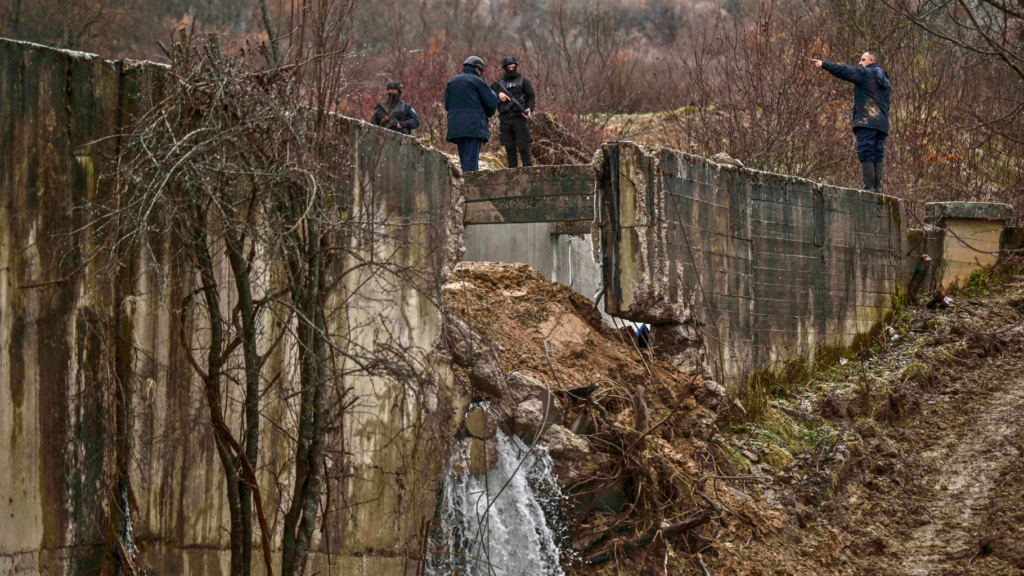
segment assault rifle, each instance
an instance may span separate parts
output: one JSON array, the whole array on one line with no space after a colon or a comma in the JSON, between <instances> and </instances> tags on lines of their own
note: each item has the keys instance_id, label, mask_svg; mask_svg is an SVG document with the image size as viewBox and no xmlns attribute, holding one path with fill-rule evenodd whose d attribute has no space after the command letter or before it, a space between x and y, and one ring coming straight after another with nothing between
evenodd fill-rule
<instances>
[{"instance_id":1,"label":"assault rifle","mask_svg":"<svg viewBox=\"0 0 1024 576\"><path fill-rule=\"evenodd\" d=\"M389 113L381 103L377 103L375 109L383 113L380 126L389 129L393 129L397 127L398 121L391 117L397 107Z\"/></svg>"},{"instance_id":2,"label":"assault rifle","mask_svg":"<svg viewBox=\"0 0 1024 576\"><path fill-rule=\"evenodd\" d=\"M499 92L504 93L509 97L509 101L527 118L530 123L535 123L534 119L528 114L526 108L506 89L501 80L496 83L500 89Z\"/></svg>"}]
</instances>

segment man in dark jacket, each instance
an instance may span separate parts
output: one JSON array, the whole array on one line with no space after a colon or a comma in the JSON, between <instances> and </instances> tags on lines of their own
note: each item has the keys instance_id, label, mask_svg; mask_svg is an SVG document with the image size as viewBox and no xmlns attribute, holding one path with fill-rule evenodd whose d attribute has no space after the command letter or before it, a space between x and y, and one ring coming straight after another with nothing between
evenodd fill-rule
<instances>
[{"instance_id":1,"label":"man in dark jacket","mask_svg":"<svg viewBox=\"0 0 1024 576\"><path fill-rule=\"evenodd\" d=\"M500 141L506 150L508 168L515 168L519 166L517 154L522 158L522 166L533 166L530 150L531 137L529 123L529 118L536 103L535 94L530 81L522 76L518 69L518 60L511 55L502 59L503 77L490 86L497 94L500 101L497 108L500 122Z\"/></svg>"},{"instance_id":2,"label":"man in dark jacket","mask_svg":"<svg viewBox=\"0 0 1024 576\"><path fill-rule=\"evenodd\" d=\"M816 66L824 69L836 77L854 84L853 130L856 136L858 156L861 162L865 190L880 192L883 168L884 144L889 131L889 112L891 84L886 72L878 66L876 53L866 52L861 57L859 66L855 67L813 59Z\"/></svg>"},{"instance_id":3,"label":"man in dark jacket","mask_svg":"<svg viewBox=\"0 0 1024 576\"><path fill-rule=\"evenodd\" d=\"M499 99L482 78L484 63L478 56L471 56L464 62L463 72L451 78L447 85L444 102L448 117L447 141L455 143L458 149L463 172L478 171L480 147L488 141L490 136L488 120L495 113Z\"/></svg>"},{"instance_id":4,"label":"man in dark jacket","mask_svg":"<svg viewBox=\"0 0 1024 576\"><path fill-rule=\"evenodd\" d=\"M387 85L388 101L376 105L375 112L370 121L373 124L406 134L411 136L411 131L420 126L420 119L411 105L401 100L401 94L403 90L402 84L397 81L390 81Z\"/></svg>"}]
</instances>

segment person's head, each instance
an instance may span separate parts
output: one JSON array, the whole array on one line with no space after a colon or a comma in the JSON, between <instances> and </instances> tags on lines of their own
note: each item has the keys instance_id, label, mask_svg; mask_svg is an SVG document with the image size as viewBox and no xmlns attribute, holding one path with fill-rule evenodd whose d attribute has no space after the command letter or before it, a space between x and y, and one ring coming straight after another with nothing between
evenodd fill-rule
<instances>
[{"instance_id":1,"label":"person's head","mask_svg":"<svg viewBox=\"0 0 1024 576\"><path fill-rule=\"evenodd\" d=\"M508 72L512 73L516 70L518 66L518 62L515 57L510 55L505 57L502 61L502 68Z\"/></svg>"},{"instance_id":2,"label":"person's head","mask_svg":"<svg viewBox=\"0 0 1024 576\"><path fill-rule=\"evenodd\" d=\"M398 81L389 81L387 84L387 92L389 99L393 99L399 97L403 90L402 84Z\"/></svg>"},{"instance_id":3,"label":"person's head","mask_svg":"<svg viewBox=\"0 0 1024 576\"><path fill-rule=\"evenodd\" d=\"M871 64L878 64L878 58L876 53L869 51L862 54L859 64L861 67L865 67Z\"/></svg>"},{"instance_id":4,"label":"person's head","mask_svg":"<svg viewBox=\"0 0 1024 576\"><path fill-rule=\"evenodd\" d=\"M483 60L477 56L469 56L464 62L464 66L471 66L475 68L478 73L482 74L485 69L485 65Z\"/></svg>"}]
</instances>

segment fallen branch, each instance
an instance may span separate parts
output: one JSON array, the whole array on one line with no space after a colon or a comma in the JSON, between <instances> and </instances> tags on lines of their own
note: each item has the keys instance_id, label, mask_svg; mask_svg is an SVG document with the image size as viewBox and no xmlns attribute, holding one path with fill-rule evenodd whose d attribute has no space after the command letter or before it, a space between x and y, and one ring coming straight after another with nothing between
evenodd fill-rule
<instances>
[{"instance_id":1,"label":"fallen branch","mask_svg":"<svg viewBox=\"0 0 1024 576\"><path fill-rule=\"evenodd\" d=\"M626 544L622 550L625 553L639 546L644 546L650 544L660 534L662 538L668 538L710 522L713 516L707 511L705 511L691 519L659 529L653 529L645 536L637 541ZM588 565L597 565L606 562L614 557L614 548L613 550L591 557L584 562Z\"/></svg>"}]
</instances>

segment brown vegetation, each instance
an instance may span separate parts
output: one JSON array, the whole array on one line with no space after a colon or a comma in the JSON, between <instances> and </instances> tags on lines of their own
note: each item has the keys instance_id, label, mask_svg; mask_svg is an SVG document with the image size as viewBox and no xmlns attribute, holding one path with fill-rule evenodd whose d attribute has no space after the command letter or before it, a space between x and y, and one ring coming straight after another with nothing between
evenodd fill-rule
<instances>
[{"instance_id":1,"label":"brown vegetation","mask_svg":"<svg viewBox=\"0 0 1024 576\"><path fill-rule=\"evenodd\" d=\"M368 118L387 78L401 79L424 124L417 135L446 150L446 118L441 104L445 83L468 54L477 53L490 63L488 77L498 74L496 63L505 53L516 53L538 91L538 110L550 113L568 133L592 150L604 139L629 139L665 145L707 156L723 151L755 168L794 174L829 183L857 186L859 176L849 128L850 87L809 65L810 56L852 63L867 48L878 52L893 81L893 131L888 142L885 192L906 198L915 209L925 201L961 199L1008 201L1023 209L1024 91L1024 12L1007 0L986 0L975 5L956 0L870 2L827 0L736 1L714 6L696 2L576 3L560 0L544 4L427 1L379 0L354 4L339 20L354 39L341 66L348 93L337 102L346 114ZM281 53L295 55L303 42L301 25L317 3L269 2L265 20L258 1L224 0L196 5L168 0L156 3L148 14L132 3L109 11L105 2L61 2L61 18L52 17L58 3L1 0L2 34L112 55L162 56L153 44L180 23L225 35L225 50L240 50L245 39L266 39L267 22L281 40ZM550 162L579 161L578 155L550 154L538 145L537 158ZM78 31L65 24L77 11ZM495 138L488 149L500 151Z\"/></svg>"}]
</instances>

